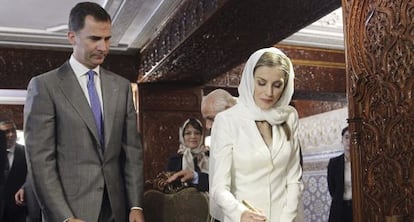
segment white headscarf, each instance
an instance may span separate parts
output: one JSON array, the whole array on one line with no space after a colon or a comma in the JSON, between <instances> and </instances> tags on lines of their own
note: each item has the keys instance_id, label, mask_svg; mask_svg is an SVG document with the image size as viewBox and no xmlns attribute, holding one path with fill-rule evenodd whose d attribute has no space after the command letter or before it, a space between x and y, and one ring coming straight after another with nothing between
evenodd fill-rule
<instances>
[{"instance_id":1,"label":"white headscarf","mask_svg":"<svg viewBox=\"0 0 414 222\"><path fill-rule=\"evenodd\" d=\"M193 148L193 149L190 148L185 146L184 139L184 132L191 119L191 118L185 121L182 127L179 128L179 133L180 145L178 150L177 153L183 155L182 162L182 169L184 170L186 169L194 171L195 169L194 162L194 158L197 158L197 162L201 172L208 173L209 167L209 163L208 158L205 154L206 150L205 146L203 144L203 134L201 134L200 144L199 144L197 148ZM197 119L192 120L196 120L199 125L203 128L203 126L201 122Z\"/></svg>"},{"instance_id":2,"label":"white headscarf","mask_svg":"<svg viewBox=\"0 0 414 222\"><path fill-rule=\"evenodd\" d=\"M289 106L294 90L294 72L292 64L290 60L283 52L276 48L271 47L258 50L251 55L245 65L239 87L238 86L239 98L238 100L240 105L245 108L244 115L250 119L254 119L256 121L266 121L273 125L281 124L286 121L289 114L295 111L293 107ZM269 52L277 54L285 57L288 62L289 66L288 80L282 95L275 105L271 108L267 110L263 110L257 106L254 100L254 69L259 59L265 52Z\"/></svg>"}]
</instances>

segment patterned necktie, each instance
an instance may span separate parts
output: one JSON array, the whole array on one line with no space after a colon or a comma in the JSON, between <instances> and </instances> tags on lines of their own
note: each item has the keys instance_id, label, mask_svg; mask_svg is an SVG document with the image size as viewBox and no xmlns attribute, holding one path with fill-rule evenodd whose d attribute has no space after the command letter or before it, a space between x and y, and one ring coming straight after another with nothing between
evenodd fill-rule
<instances>
[{"instance_id":1,"label":"patterned necktie","mask_svg":"<svg viewBox=\"0 0 414 222\"><path fill-rule=\"evenodd\" d=\"M92 70L87 71L88 77L88 81L87 86L90 102L91 109L93 113L95 120L101 145L103 147L104 143L103 122L102 114L101 105L97 91L95 86L94 79L95 72Z\"/></svg>"}]
</instances>

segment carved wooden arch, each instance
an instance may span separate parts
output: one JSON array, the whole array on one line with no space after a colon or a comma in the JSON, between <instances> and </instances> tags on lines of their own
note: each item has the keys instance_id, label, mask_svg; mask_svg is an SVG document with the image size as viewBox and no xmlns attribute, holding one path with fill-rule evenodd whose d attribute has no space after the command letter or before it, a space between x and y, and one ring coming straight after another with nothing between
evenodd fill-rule
<instances>
[{"instance_id":1,"label":"carved wooden arch","mask_svg":"<svg viewBox=\"0 0 414 222\"><path fill-rule=\"evenodd\" d=\"M348 86L350 127L353 133L351 137L354 208L356 221L414 221L414 104L413 100L414 84L414 2L410 0L348 0L342 0L345 18L348 70Z\"/></svg>"}]
</instances>

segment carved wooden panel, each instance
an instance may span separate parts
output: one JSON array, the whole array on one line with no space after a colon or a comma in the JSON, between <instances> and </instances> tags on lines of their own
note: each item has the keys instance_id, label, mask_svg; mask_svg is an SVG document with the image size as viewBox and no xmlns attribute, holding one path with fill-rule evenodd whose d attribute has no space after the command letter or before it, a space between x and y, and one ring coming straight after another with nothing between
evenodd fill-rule
<instances>
[{"instance_id":1,"label":"carved wooden panel","mask_svg":"<svg viewBox=\"0 0 414 222\"><path fill-rule=\"evenodd\" d=\"M70 57L71 51L48 50L15 48L2 48L0 51L0 89L26 89L28 83L32 77L43 73L58 67ZM105 63L102 66L107 69L123 76L133 82L136 82L138 75L138 55L128 55L110 54L106 59Z\"/></svg>"},{"instance_id":2,"label":"carved wooden panel","mask_svg":"<svg viewBox=\"0 0 414 222\"><path fill-rule=\"evenodd\" d=\"M306 92L312 92L314 96L319 93L324 94L342 94L345 98L346 88L345 55L343 50L326 49L320 48L283 45L275 45L279 48L289 57L290 57L295 71L295 92L303 93Z\"/></svg>"},{"instance_id":3,"label":"carved wooden panel","mask_svg":"<svg viewBox=\"0 0 414 222\"><path fill-rule=\"evenodd\" d=\"M301 118L321 113L342 108L348 106L347 102L335 101L328 101L308 100L292 100L292 103L296 108L298 112L299 118Z\"/></svg>"},{"instance_id":4,"label":"carved wooden panel","mask_svg":"<svg viewBox=\"0 0 414 222\"><path fill-rule=\"evenodd\" d=\"M181 84L177 85L169 84L139 84L138 86L140 99L139 108L140 128L144 150L144 173L146 179L155 178L158 173L166 169L169 157L178 151L179 143L178 130L185 120L191 117L197 118L201 120L200 106L201 98L201 89L196 86Z\"/></svg>"},{"instance_id":5,"label":"carved wooden panel","mask_svg":"<svg viewBox=\"0 0 414 222\"><path fill-rule=\"evenodd\" d=\"M3 118L10 118L15 122L17 129L22 130L23 128L23 105L9 105L1 104L0 107L0 116Z\"/></svg>"},{"instance_id":6,"label":"carved wooden panel","mask_svg":"<svg viewBox=\"0 0 414 222\"><path fill-rule=\"evenodd\" d=\"M138 88L143 88L141 92L142 96L140 98L140 109L143 111L161 110L168 111L192 111L200 109L200 92L191 88L189 91L189 87L181 84L176 85L164 84L140 84Z\"/></svg>"},{"instance_id":7,"label":"carved wooden panel","mask_svg":"<svg viewBox=\"0 0 414 222\"><path fill-rule=\"evenodd\" d=\"M192 0L190 1L184 1L165 25L159 35L149 44L142 49L142 58L140 70L140 74L143 75L150 72L157 65L158 61L161 61L173 51L192 33L218 8L218 0L202 0L196 1Z\"/></svg>"},{"instance_id":8,"label":"carved wooden panel","mask_svg":"<svg viewBox=\"0 0 414 222\"><path fill-rule=\"evenodd\" d=\"M295 72L295 90L300 91L311 91L315 92L336 93L346 93L346 82L345 69L340 69L327 67L323 67L314 65L300 65L296 63L294 66Z\"/></svg>"},{"instance_id":9,"label":"carved wooden panel","mask_svg":"<svg viewBox=\"0 0 414 222\"><path fill-rule=\"evenodd\" d=\"M32 77L50 70L57 67L61 64L70 56L70 52L66 51L59 51L37 50L14 48L4 48L0 50L0 88L7 89L26 89L28 83Z\"/></svg>"},{"instance_id":10,"label":"carved wooden panel","mask_svg":"<svg viewBox=\"0 0 414 222\"><path fill-rule=\"evenodd\" d=\"M413 100L414 84L414 2L410 0L343 0L347 51L349 91L349 108L351 132L353 187L355 220L363 222L401 221L414 221L414 104Z\"/></svg>"},{"instance_id":11,"label":"carved wooden panel","mask_svg":"<svg viewBox=\"0 0 414 222\"><path fill-rule=\"evenodd\" d=\"M246 0L224 0L220 1L188 0L181 5L184 9L178 10L172 19L155 39L149 43L147 47L142 50L142 59L140 73L143 82L175 81L188 81L198 83L204 83L236 66L245 61L252 52L259 48L273 45L340 6L340 0L329 0L307 1L295 0L285 1L263 0L253 2ZM189 18L188 14L194 17L205 21L202 24ZM186 10L188 6L191 10ZM199 27L194 31L194 27Z\"/></svg>"},{"instance_id":12,"label":"carved wooden panel","mask_svg":"<svg viewBox=\"0 0 414 222\"><path fill-rule=\"evenodd\" d=\"M222 87L237 88L240 82L242 73L244 66L245 62L228 71L212 79L204 85L209 86Z\"/></svg>"}]
</instances>

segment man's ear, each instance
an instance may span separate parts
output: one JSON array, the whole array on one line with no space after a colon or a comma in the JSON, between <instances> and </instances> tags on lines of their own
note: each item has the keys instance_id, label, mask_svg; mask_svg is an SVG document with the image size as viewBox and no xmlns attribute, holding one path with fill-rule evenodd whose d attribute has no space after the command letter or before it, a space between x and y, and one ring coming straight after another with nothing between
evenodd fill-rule
<instances>
[{"instance_id":1,"label":"man's ear","mask_svg":"<svg viewBox=\"0 0 414 222\"><path fill-rule=\"evenodd\" d=\"M76 37L75 32L71 31L70 30L67 34L68 41L72 44L70 45L75 45L76 43Z\"/></svg>"}]
</instances>

